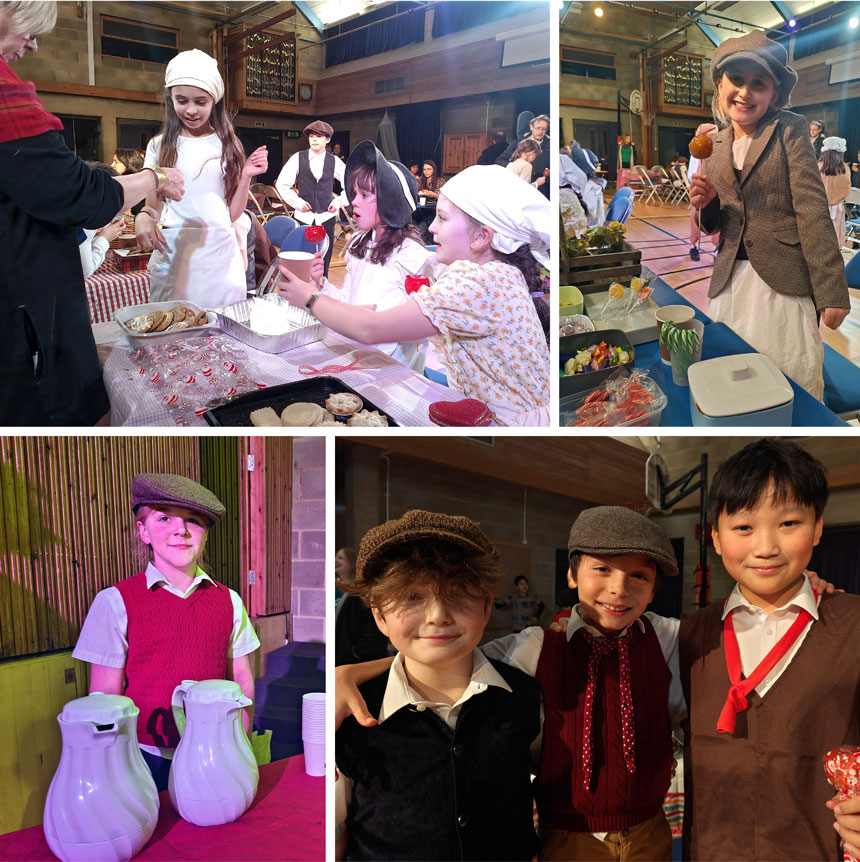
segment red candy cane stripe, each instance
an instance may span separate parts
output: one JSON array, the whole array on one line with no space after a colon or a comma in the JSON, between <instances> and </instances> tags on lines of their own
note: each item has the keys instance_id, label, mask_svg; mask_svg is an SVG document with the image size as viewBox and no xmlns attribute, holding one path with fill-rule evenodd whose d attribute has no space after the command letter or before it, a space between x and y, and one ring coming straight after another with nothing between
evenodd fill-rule
<instances>
[{"instance_id":1,"label":"red candy cane stripe","mask_svg":"<svg viewBox=\"0 0 860 862\"><path fill-rule=\"evenodd\" d=\"M319 370L307 364L299 366L298 370L300 374L307 376L342 373L348 370L376 370L365 366L357 366L361 359L358 358L348 365L326 365Z\"/></svg>"}]
</instances>

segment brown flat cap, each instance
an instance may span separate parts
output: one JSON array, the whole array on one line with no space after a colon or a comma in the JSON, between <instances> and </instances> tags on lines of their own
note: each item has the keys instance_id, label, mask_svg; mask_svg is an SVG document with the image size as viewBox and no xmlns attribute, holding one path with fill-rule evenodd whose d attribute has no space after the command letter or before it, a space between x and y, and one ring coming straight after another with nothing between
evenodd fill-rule
<instances>
[{"instance_id":1,"label":"brown flat cap","mask_svg":"<svg viewBox=\"0 0 860 862\"><path fill-rule=\"evenodd\" d=\"M306 126L303 131L305 134L316 133L331 138L333 134L333 127L324 121L320 120L316 120Z\"/></svg>"},{"instance_id":2,"label":"brown flat cap","mask_svg":"<svg viewBox=\"0 0 860 862\"><path fill-rule=\"evenodd\" d=\"M717 47L711 62L711 77L715 84L728 63L738 60L747 60L757 64L777 81L780 91L780 98L775 107L782 107L788 104L791 92L797 81L797 73L788 66L788 53L783 45L766 37L762 31L754 30L745 36L726 39Z\"/></svg>"},{"instance_id":3,"label":"brown flat cap","mask_svg":"<svg viewBox=\"0 0 860 862\"><path fill-rule=\"evenodd\" d=\"M223 504L211 491L189 478L173 474L161 473L146 473L136 475L132 481L132 494L133 512L143 505L154 507L169 505L186 508L206 516L214 523L219 521L224 517L226 510Z\"/></svg>"},{"instance_id":4,"label":"brown flat cap","mask_svg":"<svg viewBox=\"0 0 860 862\"><path fill-rule=\"evenodd\" d=\"M600 506L587 509L581 512L571 528L568 544L569 554L576 551L599 556L603 555L642 554L654 560L664 576L678 576L678 569L676 559L669 537L663 529L643 515L623 506Z\"/></svg>"},{"instance_id":5,"label":"brown flat cap","mask_svg":"<svg viewBox=\"0 0 860 862\"><path fill-rule=\"evenodd\" d=\"M463 516L454 516L421 510L411 510L398 519L390 520L368 531L361 540L355 564L355 582L357 586L368 584L378 574L377 570L385 553L395 547L413 541L430 539L454 543L468 550L489 554L498 559L498 553L481 530L477 522Z\"/></svg>"}]
</instances>

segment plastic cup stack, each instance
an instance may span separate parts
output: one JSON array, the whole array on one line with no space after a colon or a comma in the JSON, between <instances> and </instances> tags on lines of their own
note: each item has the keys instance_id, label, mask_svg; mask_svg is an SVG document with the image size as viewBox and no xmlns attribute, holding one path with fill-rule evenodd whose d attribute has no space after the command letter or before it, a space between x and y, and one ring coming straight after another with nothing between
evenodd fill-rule
<instances>
[{"instance_id":1,"label":"plastic cup stack","mask_svg":"<svg viewBox=\"0 0 860 862\"><path fill-rule=\"evenodd\" d=\"M303 742L306 773L311 776L323 776L325 772L325 706L326 696L324 692L305 693L302 698L302 738Z\"/></svg>"}]
</instances>

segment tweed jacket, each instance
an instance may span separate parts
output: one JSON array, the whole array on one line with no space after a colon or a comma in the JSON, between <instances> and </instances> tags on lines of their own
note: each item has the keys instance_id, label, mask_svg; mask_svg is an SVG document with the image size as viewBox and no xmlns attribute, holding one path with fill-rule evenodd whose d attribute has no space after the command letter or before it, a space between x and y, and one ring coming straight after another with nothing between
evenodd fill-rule
<instances>
[{"instance_id":1,"label":"tweed jacket","mask_svg":"<svg viewBox=\"0 0 860 862\"><path fill-rule=\"evenodd\" d=\"M765 116L755 131L738 182L732 160L733 126L711 134L714 144L712 156L703 162L701 169L716 189L718 198L702 210L702 229L709 234L719 231L720 241L708 296L714 297L727 287L742 238L750 262L758 275L774 290L787 295L812 297L819 312L828 307L850 308L844 265L828 210L827 198L809 137L807 119L782 109Z\"/></svg>"}]
</instances>

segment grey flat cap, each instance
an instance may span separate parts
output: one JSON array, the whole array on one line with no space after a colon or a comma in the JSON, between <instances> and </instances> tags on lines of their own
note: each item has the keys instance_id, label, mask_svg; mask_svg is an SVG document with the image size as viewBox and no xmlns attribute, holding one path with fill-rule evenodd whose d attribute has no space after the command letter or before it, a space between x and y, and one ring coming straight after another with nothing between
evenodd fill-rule
<instances>
[{"instance_id":1,"label":"grey flat cap","mask_svg":"<svg viewBox=\"0 0 860 862\"><path fill-rule=\"evenodd\" d=\"M161 473L146 473L136 475L132 481L132 500L134 512L142 505L156 507L164 505L182 507L206 516L214 523L219 521L224 517L226 510L223 504L211 491L189 478L173 474Z\"/></svg>"}]
</instances>

